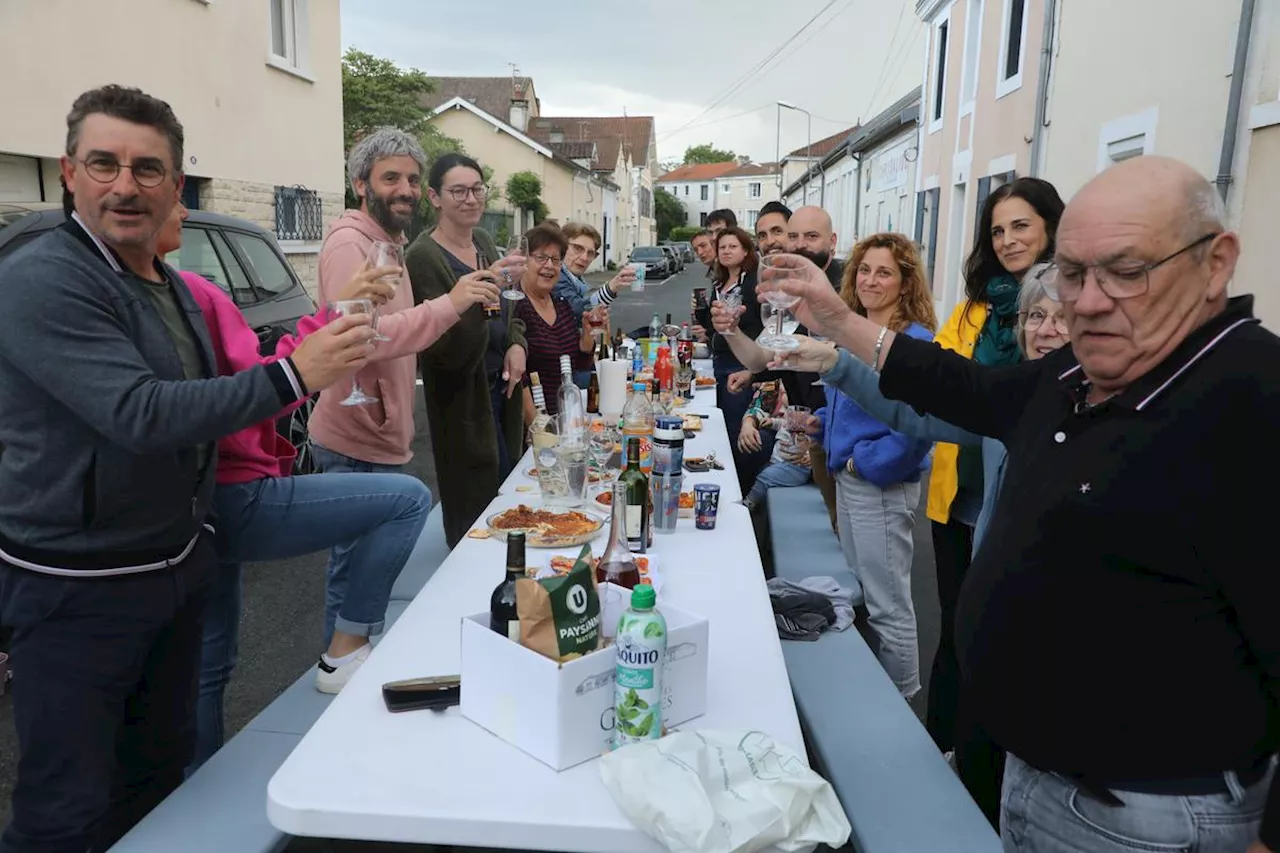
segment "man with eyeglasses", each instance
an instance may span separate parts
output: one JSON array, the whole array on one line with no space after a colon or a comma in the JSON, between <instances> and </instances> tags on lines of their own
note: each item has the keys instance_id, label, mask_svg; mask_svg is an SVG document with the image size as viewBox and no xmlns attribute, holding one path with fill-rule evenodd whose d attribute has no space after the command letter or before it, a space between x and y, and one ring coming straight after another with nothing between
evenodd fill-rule
<instances>
[{"instance_id":1,"label":"man with eyeglasses","mask_svg":"<svg viewBox=\"0 0 1280 853\"><path fill-rule=\"evenodd\" d=\"M552 296L565 299L580 320L584 312L599 305L608 306L616 299L622 288L634 282L636 277L633 269L628 265L623 267L616 276L599 288L592 291L582 277L599 255L602 244L601 234L589 224L569 222L561 230L568 242L568 248L559 278Z\"/></svg>"},{"instance_id":2,"label":"man with eyeglasses","mask_svg":"<svg viewBox=\"0 0 1280 853\"><path fill-rule=\"evenodd\" d=\"M24 246L0 264L0 284L6 295L0 320L0 512L0 622L14 630L10 653L23 670L13 686L14 718L20 751L11 822L0 838L3 853L104 851L180 783L194 750L196 688L203 617L217 564L209 516L215 485L215 441L266 419L350 374L368 359L371 331L366 318L344 318L310 335L290 357L221 378L200 308L180 278L157 258L157 237L182 193L183 129L168 104L135 89L108 86L82 94L70 109L61 174L75 207L66 224Z\"/></svg>"},{"instance_id":3,"label":"man with eyeglasses","mask_svg":"<svg viewBox=\"0 0 1280 853\"><path fill-rule=\"evenodd\" d=\"M1087 184L1068 204L1058 229L1055 262L1039 279L1064 308L1072 344L1039 360L1004 368L986 368L931 344L908 340L851 313L804 260L810 275L779 286L804 298L799 313L881 372L881 392L977 434L998 439L1009 449L1006 473L990 523L961 589L956 618L956 648L967 693L981 725L1008 754L1003 791L1005 849L1035 851L1206 850L1259 852L1280 850L1280 788L1272 781L1280 733L1280 575L1272 567L1274 504L1263 495L1280 477L1280 459L1265 443L1280 432L1280 338L1258 325L1250 297L1226 295L1241 248L1216 189L1187 165L1166 158L1141 157L1116 165Z\"/></svg>"}]
</instances>

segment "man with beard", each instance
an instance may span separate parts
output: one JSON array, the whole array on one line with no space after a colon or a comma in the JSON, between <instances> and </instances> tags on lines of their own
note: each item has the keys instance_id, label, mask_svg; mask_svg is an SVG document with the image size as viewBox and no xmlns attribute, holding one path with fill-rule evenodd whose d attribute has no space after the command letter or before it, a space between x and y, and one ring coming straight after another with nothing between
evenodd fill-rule
<instances>
[{"instance_id":1,"label":"man with beard","mask_svg":"<svg viewBox=\"0 0 1280 853\"><path fill-rule=\"evenodd\" d=\"M373 473L400 473L412 457L411 442L414 436L414 394L417 371L416 354L432 344L475 304L499 301L494 276L486 271L461 279L449 293L416 305L407 270L402 268L393 294L379 309L379 331L389 339L379 346L404 354L373 360L355 376L359 387L377 400L363 406L342 406L343 393L322 394L308 422L315 460L324 473L350 472ZM324 305L338 294L367 261L373 242L406 244L406 232L421 201L425 154L413 136L392 127L377 128L353 147L348 158L348 173L353 191L361 201L360 209L346 211L332 224L319 256L319 300ZM332 630L345 591L351 542L332 548L327 580L326 631ZM348 661L331 659L329 665L340 666Z\"/></svg>"},{"instance_id":2,"label":"man with beard","mask_svg":"<svg viewBox=\"0 0 1280 853\"><path fill-rule=\"evenodd\" d=\"M792 217L792 212L787 206L777 201L771 201L762 207L757 218L756 227L757 248L760 256L793 251L793 237L787 224Z\"/></svg>"},{"instance_id":3,"label":"man with beard","mask_svg":"<svg viewBox=\"0 0 1280 853\"><path fill-rule=\"evenodd\" d=\"M824 271L833 287L838 291L842 285L843 265L834 256L837 239L830 216L821 208L816 206L804 206L795 211L790 218L788 240L795 253L807 258Z\"/></svg>"}]
</instances>

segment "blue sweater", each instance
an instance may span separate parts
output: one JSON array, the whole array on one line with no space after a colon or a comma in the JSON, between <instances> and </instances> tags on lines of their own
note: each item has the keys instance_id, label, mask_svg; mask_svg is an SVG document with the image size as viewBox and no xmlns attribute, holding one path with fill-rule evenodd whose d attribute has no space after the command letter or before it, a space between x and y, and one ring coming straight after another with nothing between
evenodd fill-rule
<instances>
[{"instance_id":1,"label":"blue sweater","mask_svg":"<svg viewBox=\"0 0 1280 853\"><path fill-rule=\"evenodd\" d=\"M569 304L576 318L581 319L584 311L601 304L608 306L615 298L605 286L591 290L585 282L572 274L566 265L562 265L561 274L553 290L553 296L565 299Z\"/></svg>"},{"instance_id":2,"label":"blue sweater","mask_svg":"<svg viewBox=\"0 0 1280 853\"><path fill-rule=\"evenodd\" d=\"M828 469L833 472L843 471L851 458L858 476L882 489L898 483L919 481L932 442L911 437L895 431L865 412L860 406L833 385L828 385L825 389L827 404L815 414L822 423L822 442L826 452ZM923 340L932 340L932 334L919 324L912 324L904 334Z\"/></svg>"},{"instance_id":3,"label":"blue sweater","mask_svg":"<svg viewBox=\"0 0 1280 853\"><path fill-rule=\"evenodd\" d=\"M984 490L981 510L974 529L973 553L976 554L990 521L1002 484L1007 456L1005 446L996 439L981 437L927 414L923 416L908 404L884 398L879 389L879 375L870 366L841 350L836 365L822 377L824 381L850 397L869 414L880 419L903 434L924 440L939 441L971 446L981 446L984 472Z\"/></svg>"}]
</instances>

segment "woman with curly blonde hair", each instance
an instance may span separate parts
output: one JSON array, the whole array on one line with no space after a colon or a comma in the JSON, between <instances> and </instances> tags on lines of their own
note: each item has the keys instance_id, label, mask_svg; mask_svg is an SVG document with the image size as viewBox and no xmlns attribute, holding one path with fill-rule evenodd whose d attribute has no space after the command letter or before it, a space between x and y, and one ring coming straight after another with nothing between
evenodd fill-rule
<instances>
[{"instance_id":1,"label":"woman with curly blonde hair","mask_svg":"<svg viewBox=\"0 0 1280 853\"><path fill-rule=\"evenodd\" d=\"M816 413L829 469L836 486L837 529L848 567L861 586L872 629L879 639L879 660L905 698L912 701L921 689L916 622L910 580L913 552L913 531L921 487L920 480L931 444L895 431L862 410L852 399L828 384L825 390L827 405ZM923 274L923 265L915 245L903 234L879 233L858 242L845 266L842 295L854 311L898 333L931 341L937 323L931 295Z\"/></svg>"}]
</instances>

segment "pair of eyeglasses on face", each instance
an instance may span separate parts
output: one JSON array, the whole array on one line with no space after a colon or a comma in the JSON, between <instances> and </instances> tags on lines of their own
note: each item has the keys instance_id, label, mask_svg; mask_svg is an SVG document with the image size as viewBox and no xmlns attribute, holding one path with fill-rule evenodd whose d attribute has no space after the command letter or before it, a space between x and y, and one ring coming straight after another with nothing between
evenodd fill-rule
<instances>
[{"instance_id":1,"label":"pair of eyeglasses on face","mask_svg":"<svg viewBox=\"0 0 1280 853\"><path fill-rule=\"evenodd\" d=\"M588 249L573 243L569 243L569 253L575 255L585 254L589 260L593 260L600 254L596 249Z\"/></svg>"},{"instance_id":2,"label":"pair of eyeglasses on face","mask_svg":"<svg viewBox=\"0 0 1280 853\"><path fill-rule=\"evenodd\" d=\"M465 202L468 196L473 196L478 201L483 201L487 194L487 188L482 185L470 186L472 187L458 186L449 187L445 190L450 197L456 202L460 203Z\"/></svg>"},{"instance_id":3,"label":"pair of eyeglasses on face","mask_svg":"<svg viewBox=\"0 0 1280 853\"><path fill-rule=\"evenodd\" d=\"M145 188L153 188L158 186L164 181L168 171L161 160L153 158L141 158L129 164L122 164L113 157L102 155L92 155L80 160L90 178L101 183L111 183L117 179L122 169L128 169L132 174L134 182L139 186Z\"/></svg>"},{"instance_id":4,"label":"pair of eyeglasses on face","mask_svg":"<svg viewBox=\"0 0 1280 853\"><path fill-rule=\"evenodd\" d=\"M1122 260L1099 264L1052 263L1036 276L1051 299L1061 302L1075 302L1083 291L1089 271L1093 271L1095 281L1104 294L1112 299L1127 299L1141 296L1149 290L1151 272L1188 252L1216 239L1222 232L1214 232L1203 236L1161 259L1150 263Z\"/></svg>"},{"instance_id":5,"label":"pair of eyeglasses on face","mask_svg":"<svg viewBox=\"0 0 1280 853\"><path fill-rule=\"evenodd\" d=\"M536 253L530 256L530 260L537 266L558 265L561 263L561 257Z\"/></svg>"},{"instance_id":6,"label":"pair of eyeglasses on face","mask_svg":"<svg viewBox=\"0 0 1280 853\"><path fill-rule=\"evenodd\" d=\"M1022 315L1022 326L1028 331L1035 331L1049 324L1062 335L1067 335L1069 330L1064 316L1057 314L1050 315L1039 309L1034 309Z\"/></svg>"}]
</instances>

